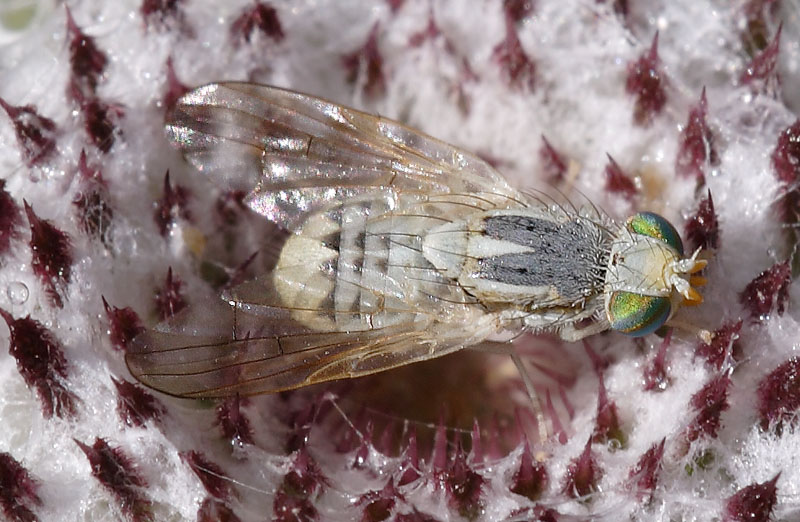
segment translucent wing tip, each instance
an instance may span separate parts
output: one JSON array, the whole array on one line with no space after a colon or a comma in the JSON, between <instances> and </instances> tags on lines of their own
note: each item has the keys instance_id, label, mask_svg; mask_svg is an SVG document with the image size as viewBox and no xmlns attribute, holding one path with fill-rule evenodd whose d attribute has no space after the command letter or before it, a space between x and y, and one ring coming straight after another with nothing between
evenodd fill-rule
<instances>
[{"instance_id":1,"label":"translucent wing tip","mask_svg":"<svg viewBox=\"0 0 800 522\"><path fill-rule=\"evenodd\" d=\"M181 331L175 326L170 331L148 330L135 337L128 349L125 359L129 372L142 384L157 391L177 397L195 398L224 397L231 393L215 392L223 387L226 379L235 379L235 375L220 370L229 364L233 350L225 350L229 343L218 336L199 335L191 330Z\"/></svg>"},{"instance_id":2,"label":"translucent wing tip","mask_svg":"<svg viewBox=\"0 0 800 522\"><path fill-rule=\"evenodd\" d=\"M160 362L161 357L157 349L156 341L149 331L138 335L130 345L125 356L125 361L129 371L134 378L142 384L159 392L178 397L186 397L185 390L174 380L165 379Z\"/></svg>"},{"instance_id":3,"label":"translucent wing tip","mask_svg":"<svg viewBox=\"0 0 800 522\"><path fill-rule=\"evenodd\" d=\"M264 152L263 137L263 121L254 110L247 111L240 101L241 94L232 89L223 89L221 84L209 84L190 91L179 99L167 118L165 132L169 141L182 151L186 159L198 170L211 177L221 188L248 192L257 186L263 174L261 158Z\"/></svg>"}]
</instances>

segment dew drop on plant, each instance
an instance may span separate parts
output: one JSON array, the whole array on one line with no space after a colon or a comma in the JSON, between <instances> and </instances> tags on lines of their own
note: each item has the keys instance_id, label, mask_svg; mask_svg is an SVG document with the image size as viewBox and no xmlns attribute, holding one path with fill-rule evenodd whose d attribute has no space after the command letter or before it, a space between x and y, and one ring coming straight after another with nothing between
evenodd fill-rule
<instances>
[{"instance_id":1,"label":"dew drop on plant","mask_svg":"<svg viewBox=\"0 0 800 522\"><path fill-rule=\"evenodd\" d=\"M28 300L29 294L29 289L24 283L17 281L10 283L7 288L7 296L11 303L15 305L22 305Z\"/></svg>"}]
</instances>

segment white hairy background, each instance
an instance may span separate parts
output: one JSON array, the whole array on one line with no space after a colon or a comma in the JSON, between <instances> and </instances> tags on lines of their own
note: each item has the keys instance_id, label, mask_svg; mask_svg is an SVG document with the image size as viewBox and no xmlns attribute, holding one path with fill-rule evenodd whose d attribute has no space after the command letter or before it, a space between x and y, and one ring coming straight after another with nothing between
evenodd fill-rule
<instances>
[{"instance_id":1,"label":"white hairy background","mask_svg":"<svg viewBox=\"0 0 800 522\"><path fill-rule=\"evenodd\" d=\"M0 307L17 319L29 315L46 326L62 344L69 367L67 385L80 399L74 419L44 418L36 393L27 388L12 357L0 352L0 451L10 453L36 479L42 504L33 509L41 521L114 520L125 518L113 495L100 485L75 440L90 444L99 436L128 455L147 484L140 493L152 502L153 520L193 520L207 492L178 452L196 450L221 467L239 493L227 502L242 521L272 519L273 496L294 459L283 450L287 427L277 422L288 402L272 397L256 398L246 407L258 443L233 453L213 424L215 410L207 405L158 396L167 409L162 422L131 428L120 420L112 377L132 381L120 352L112 349L101 295L115 307L132 307L147 325L154 325L153 299L170 266L182 278L187 302L203 288L195 256L184 240L184 228L213 233L214 185L191 170L166 142L163 131L167 60L171 57L178 80L188 87L216 80L250 80L295 89L394 118L490 159L516 187L531 189L547 188L539 153L542 136L580 168L568 195L575 202L587 197L620 220L637 208L661 212L680 229L705 192L695 193L695 179L675 176L674 164L681 131L704 86L720 164L705 169L721 227L720 247L709 267L704 306L687 312L685 319L713 331L725 321L743 318L741 362L731 377L730 408L722 413L719 436L696 443L714 454L713 464L688 474L696 448L680 451L681 434L694 416L688 401L715 373L694 356L695 341L687 334L676 335L668 353L670 385L662 394L642 391L642 371L662 341L650 335L642 347L615 333L588 342L611 360L604 379L628 438L626 448L614 451L599 443L592 447L603 474L590 500L573 500L562 488L567 464L580 454L594 427L598 378L587 363L581 364L578 384L567 393L577 411L568 423L569 441L538 449L550 479L540 503L561 513L564 519L714 520L722 516L728 498L743 487L772 479L779 472L775 520L797 520L800 515L800 436L787 426L780 437L757 429L756 386L767 373L791 357L800 342L796 288L791 289L787 312L754 323L737 298L749 281L789 254L773 206L779 186L770 161L779 133L796 120L800 99L797 5L787 1L779 9L784 21L779 64L783 90L775 96L756 96L736 82L749 62L740 37L743 3L706 0L630 1L626 18L614 13L613 6L588 0L533 0L533 11L515 26L523 48L536 67L533 85L510 85L492 51L507 36L501 0L405 0L397 10L379 0L274 0L285 38L278 42L256 31L250 43L232 44L229 25L252 1L178 1L177 15L146 27L137 1L16 2L35 9L34 19L0 33L0 97L13 105L32 104L58 126L56 154L41 166L24 167L10 120L0 113L0 178L20 208L24 198L37 214L70 235L73 254L72 275L63 308L53 307L31 269L27 221L0 264ZM122 107L117 140L109 153L102 153L87 140L78 111L65 95L70 72L65 2L78 25L109 58L97 93ZM337 453L327 435L315 437L312 426L309 450L328 482L313 500L320 520L350 520L363 516L356 499L387 484L399 461L372 451L363 466L353 470L353 453ZM82 148L106 180L113 210L113 241L107 246L81 233L73 212L77 161ZM624 91L627 66L646 52L658 30L661 67L667 79L665 109L646 127L633 123L633 98ZM522 450L475 468L485 479L478 520L505 520L534 504L508 490ZM399 489L398 513L422 512L438 520L459 520L423 454L422 479ZM167 168L173 182L190 189L191 222L183 220L163 239L152 218ZM667 446L652 503L645 505L625 486L629 470L648 448L666 438ZM350 84L342 59L364 47L374 26L386 89L371 93L365 70ZM605 190L607 153L632 177L640 175L640 194L630 202ZM433 20L439 32L416 47L408 42ZM584 358L584 347L577 344L557 347ZM0 348L9 342L8 330L0 325ZM16 6L0 2L0 16ZM20 283L28 287L27 299L19 296Z\"/></svg>"}]
</instances>

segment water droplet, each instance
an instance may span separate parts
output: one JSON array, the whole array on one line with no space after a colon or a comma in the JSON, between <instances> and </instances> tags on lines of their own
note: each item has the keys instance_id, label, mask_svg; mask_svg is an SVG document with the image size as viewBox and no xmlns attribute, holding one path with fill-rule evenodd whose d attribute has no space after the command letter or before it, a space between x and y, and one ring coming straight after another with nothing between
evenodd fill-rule
<instances>
[{"instance_id":1,"label":"water droplet","mask_svg":"<svg viewBox=\"0 0 800 522\"><path fill-rule=\"evenodd\" d=\"M10 283L7 288L7 295L11 303L15 305L21 305L25 303L28 299L29 295L29 289L24 283L17 281Z\"/></svg>"}]
</instances>

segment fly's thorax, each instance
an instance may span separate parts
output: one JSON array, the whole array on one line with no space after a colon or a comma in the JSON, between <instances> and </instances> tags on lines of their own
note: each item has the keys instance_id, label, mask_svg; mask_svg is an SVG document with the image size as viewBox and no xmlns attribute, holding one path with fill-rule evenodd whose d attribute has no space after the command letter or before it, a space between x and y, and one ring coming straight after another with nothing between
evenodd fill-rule
<instances>
[{"instance_id":1,"label":"fly's thorax","mask_svg":"<svg viewBox=\"0 0 800 522\"><path fill-rule=\"evenodd\" d=\"M664 217L648 212L642 212L630 217L619 230L611 248L606 274L605 295L605 310L612 329L634 336L645 335L654 331L670 319L684 301L697 302L701 301L699 294L691 288L689 275L705 267L705 262L696 260L697 252L690 258L684 258L683 245L675 228Z\"/></svg>"},{"instance_id":2,"label":"fly's thorax","mask_svg":"<svg viewBox=\"0 0 800 522\"><path fill-rule=\"evenodd\" d=\"M487 306L510 303L524 306L529 310L577 306L592 297L602 293L609 240L601 227L583 217L551 212L547 208L536 207L531 209L495 210L477 213L465 220L445 224L431 230L423 240L423 254L438 269L459 282L464 289Z\"/></svg>"}]
</instances>

